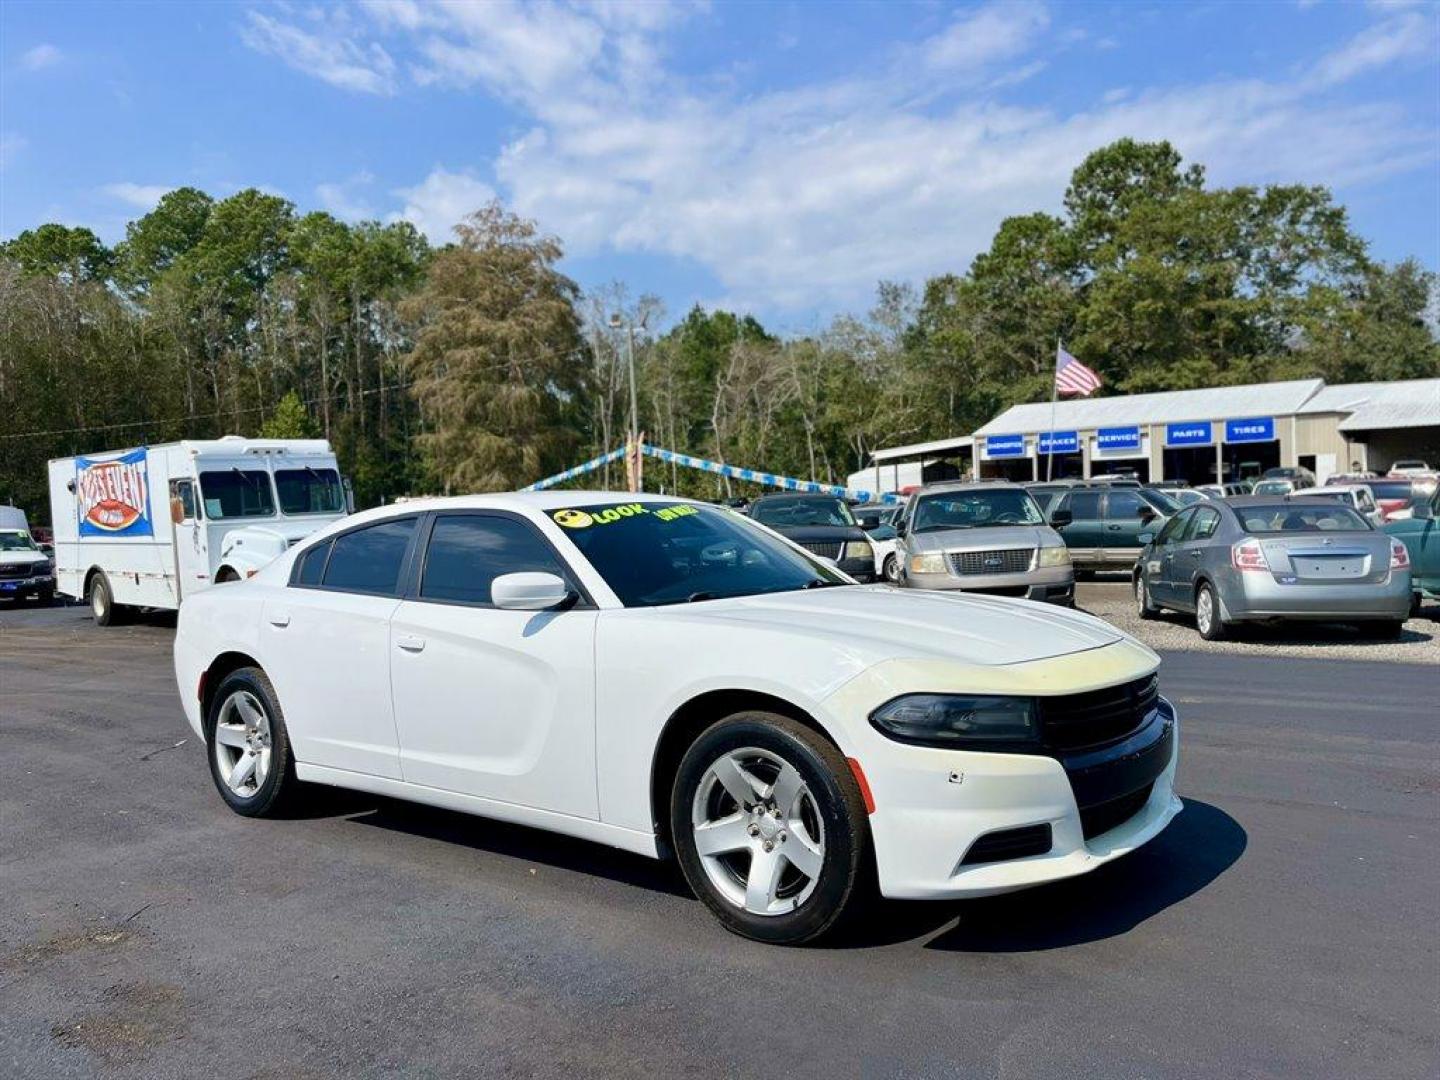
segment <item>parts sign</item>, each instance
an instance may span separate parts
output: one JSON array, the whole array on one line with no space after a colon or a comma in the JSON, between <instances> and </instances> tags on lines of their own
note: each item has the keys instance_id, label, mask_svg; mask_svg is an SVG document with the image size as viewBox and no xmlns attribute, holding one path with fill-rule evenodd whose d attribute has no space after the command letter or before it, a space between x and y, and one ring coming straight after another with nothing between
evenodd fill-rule
<instances>
[{"instance_id":1,"label":"parts sign","mask_svg":"<svg viewBox=\"0 0 1440 1080\"><path fill-rule=\"evenodd\" d=\"M104 460L77 458L74 491L77 503L78 531L80 536L153 536L150 508L146 450L141 448Z\"/></svg>"}]
</instances>

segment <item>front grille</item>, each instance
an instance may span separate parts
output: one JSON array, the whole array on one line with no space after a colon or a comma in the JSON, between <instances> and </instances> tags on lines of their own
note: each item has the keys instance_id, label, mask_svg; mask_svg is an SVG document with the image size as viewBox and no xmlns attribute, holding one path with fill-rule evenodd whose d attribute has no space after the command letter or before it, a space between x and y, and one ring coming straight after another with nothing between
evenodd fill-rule
<instances>
[{"instance_id":1,"label":"front grille","mask_svg":"<svg viewBox=\"0 0 1440 1080\"><path fill-rule=\"evenodd\" d=\"M1000 574L1025 572L1030 569L1034 548L1019 548L948 553L947 557L952 573L960 576L971 575Z\"/></svg>"},{"instance_id":2,"label":"front grille","mask_svg":"<svg viewBox=\"0 0 1440 1080\"><path fill-rule=\"evenodd\" d=\"M17 579L30 577L35 564L27 563L17 564L0 564L0 579L7 578Z\"/></svg>"},{"instance_id":3,"label":"front grille","mask_svg":"<svg viewBox=\"0 0 1440 1080\"><path fill-rule=\"evenodd\" d=\"M962 860L962 864L970 865L1003 861L1045 854L1052 850L1052 828L1048 823L996 831L982 836L972 844Z\"/></svg>"},{"instance_id":4,"label":"front grille","mask_svg":"<svg viewBox=\"0 0 1440 1080\"><path fill-rule=\"evenodd\" d=\"M807 542L801 541L801 546L819 557L839 560L841 553L844 544L836 542Z\"/></svg>"},{"instance_id":5,"label":"front grille","mask_svg":"<svg viewBox=\"0 0 1440 1080\"><path fill-rule=\"evenodd\" d=\"M1099 746L1118 741L1140 728L1158 703L1158 678L1152 675L1132 682L1100 690L1038 699L1042 739L1052 749L1066 751Z\"/></svg>"},{"instance_id":6,"label":"front grille","mask_svg":"<svg viewBox=\"0 0 1440 1080\"><path fill-rule=\"evenodd\" d=\"M1153 787L1153 781L1141 788L1119 798L1087 808L1082 809L1080 813L1083 837L1087 840L1109 831L1135 816L1147 802Z\"/></svg>"}]
</instances>

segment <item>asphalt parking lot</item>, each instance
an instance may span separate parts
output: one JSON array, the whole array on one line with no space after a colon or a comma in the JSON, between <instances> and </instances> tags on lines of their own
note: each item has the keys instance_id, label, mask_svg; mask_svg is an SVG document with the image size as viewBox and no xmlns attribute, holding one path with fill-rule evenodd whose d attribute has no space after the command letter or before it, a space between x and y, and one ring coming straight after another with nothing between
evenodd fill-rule
<instances>
[{"instance_id":1,"label":"asphalt parking lot","mask_svg":"<svg viewBox=\"0 0 1440 1080\"><path fill-rule=\"evenodd\" d=\"M1075 881L966 905L883 905L858 936L839 947L796 950L755 945L724 933L669 867L584 843L424 808L330 794L299 819L250 822L223 807L175 699L165 619L99 631L82 609L0 610L0 868L0 1076L261 1077L693 1075L697 1076L1434 1077L1440 992L1440 678L1433 620L1416 623L1416 653L1379 661L1294 656L1289 641L1247 641L1241 653L1188 645L1166 652L1161 684L1181 710L1184 738L1178 786L1187 808L1162 836L1138 853ZM1082 607L1108 603L1107 585L1081 588Z\"/></svg>"}]
</instances>

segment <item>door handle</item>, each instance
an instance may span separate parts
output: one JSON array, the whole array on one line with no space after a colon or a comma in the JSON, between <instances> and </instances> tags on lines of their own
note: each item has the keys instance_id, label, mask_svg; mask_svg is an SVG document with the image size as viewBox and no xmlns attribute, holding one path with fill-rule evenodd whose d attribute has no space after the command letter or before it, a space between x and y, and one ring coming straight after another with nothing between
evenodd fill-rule
<instances>
[{"instance_id":1,"label":"door handle","mask_svg":"<svg viewBox=\"0 0 1440 1080\"><path fill-rule=\"evenodd\" d=\"M417 653L423 651L425 644L425 639L416 636L408 635L400 635L396 637L396 643L399 648L408 652Z\"/></svg>"},{"instance_id":2,"label":"door handle","mask_svg":"<svg viewBox=\"0 0 1440 1080\"><path fill-rule=\"evenodd\" d=\"M268 620L273 627L280 628L286 628L290 623L291 617L288 612L276 612L268 615Z\"/></svg>"}]
</instances>

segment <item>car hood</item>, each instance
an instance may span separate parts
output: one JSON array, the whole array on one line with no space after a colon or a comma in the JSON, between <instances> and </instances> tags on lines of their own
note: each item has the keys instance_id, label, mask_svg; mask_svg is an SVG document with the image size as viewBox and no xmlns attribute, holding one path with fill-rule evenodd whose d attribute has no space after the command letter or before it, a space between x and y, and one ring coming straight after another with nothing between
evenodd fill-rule
<instances>
[{"instance_id":1,"label":"car hood","mask_svg":"<svg viewBox=\"0 0 1440 1080\"><path fill-rule=\"evenodd\" d=\"M678 608L651 609L720 622L764 626L806 636L827 639L858 652L870 663L894 659L948 659L976 665L1010 665L1100 648L1125 639L1124 635L1108 624L1089 615L1023 600L936 591L904 590L880 585L817 589L713 601Z\"/></svg>"},{"instance_id":2,"label":"car hood","mask_svg":"<svg viewBox=\"0 0 1440 1080\"><path fill-rule=\"evenodd\" d=\"M50 557L42 552L30 550L16 550L14 551L0 551L0 564L14 565L39 563L48 561Z\"/></svg>"},{"instance_id":3,"label":"car hood","mask_svg":"<svg viewBox=\"0 0 1440 1080\"><path fill-rule=\"evenodd\" d=\"M1053 529L1043 525L1018 525L963 529L951 529L913 533L906 537L906 549L912 553L939 552L1035 547L1047 545L1059 546L1063 543Z\"/></svg>"}]
</instances>

